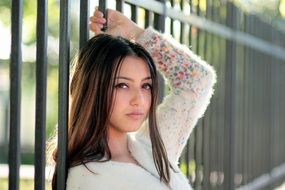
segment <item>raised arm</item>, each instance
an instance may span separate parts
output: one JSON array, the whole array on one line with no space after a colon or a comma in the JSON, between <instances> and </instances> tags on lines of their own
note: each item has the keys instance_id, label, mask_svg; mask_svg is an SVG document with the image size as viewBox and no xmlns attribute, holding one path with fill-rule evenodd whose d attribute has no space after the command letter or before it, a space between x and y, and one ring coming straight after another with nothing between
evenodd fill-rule
<instances>
[{"instance_id":1,"label":"raised arm","mask_svg":"<svg viewBox=\"0 0 285 190\"><path fill-rule=\"evenodd\" d=\"M159 105L157 113L158 123L160 133L167 151L169 159L174 163L177 163L182 151L185 146L191 132L198 120L203 116L213 92L213 86L216 81L216 74L212 67L203 61L187 48L177 42L171 37L160 34L151 28L147 28L140 36L137 41L147 49L154 59L160 72L163 74L171 88L170 95L166 96L161 105ZM142 135L148 131L144 128L142 128L138 135Z\"/></svg>"}]
</instances>

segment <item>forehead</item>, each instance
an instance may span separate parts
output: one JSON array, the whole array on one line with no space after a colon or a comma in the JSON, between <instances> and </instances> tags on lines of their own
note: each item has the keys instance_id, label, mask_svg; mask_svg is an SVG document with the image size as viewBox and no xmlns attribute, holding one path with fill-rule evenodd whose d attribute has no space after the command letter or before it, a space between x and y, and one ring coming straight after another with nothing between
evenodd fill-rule
<instances>
[{"instance_id":1,"label":"forehead","mask_svg":"<svg viewBox=\"0 0 285 190\"><path fill-rule=\"evenodd\" d=\"M150 72L149 67L146 61L143 59L139 57L133 56L128 56L124 58L122 62L121 67L118 74L120 76L127 76L133 78L146 77L150 76Z\"/></svg>"}]
</instances>

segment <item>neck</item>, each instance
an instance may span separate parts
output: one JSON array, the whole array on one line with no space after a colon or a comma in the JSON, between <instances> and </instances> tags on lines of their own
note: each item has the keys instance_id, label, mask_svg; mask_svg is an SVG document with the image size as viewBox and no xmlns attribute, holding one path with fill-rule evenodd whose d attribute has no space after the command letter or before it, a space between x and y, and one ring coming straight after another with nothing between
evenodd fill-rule
<instances>
[{"instance_id":1,"label":"neck","mask_svg":"<svg viewBox=\"0 0 285 190\"><path fill-rule=\"evenodd\" d=\"M125 157L129 155L128 145L127 138L127 133L125 133L119 132L114 129L111 127L109 128L108 139L108 146L109 146L112 157L112 160L120 160Z\"/></svg>"}]
</instances>

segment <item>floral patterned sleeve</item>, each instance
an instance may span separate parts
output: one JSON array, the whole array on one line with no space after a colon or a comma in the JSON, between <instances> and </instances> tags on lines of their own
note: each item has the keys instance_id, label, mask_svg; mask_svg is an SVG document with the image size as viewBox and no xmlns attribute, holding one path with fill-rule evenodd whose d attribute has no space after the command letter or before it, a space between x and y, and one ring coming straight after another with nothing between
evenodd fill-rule
<instances>
[{"instance_id":1,"label":"floral patterned sleeve","mask_svg":"<svg viewBox=\"0 0 285 190\"><path fill-rule=\"evenodd\" d=\"M202 117L213 93L213 86L216 81L216 75L214 69L209 65L198 57L186 47L180 44L171 37L160 34L151 28L147 28L137 41L139 43L146 48L153 58L156 63L158 69L163 75L170 86L171 90L170 94L165 97L162 103L158 106L157 113L157 120L160 133L166 149L170 161L177 164L183 149L184 148L192 130L197 123L198 119ZM139 136L147 136L148 131L147 126L143 126L137 134Z\"/></svg>"}]
</instances>

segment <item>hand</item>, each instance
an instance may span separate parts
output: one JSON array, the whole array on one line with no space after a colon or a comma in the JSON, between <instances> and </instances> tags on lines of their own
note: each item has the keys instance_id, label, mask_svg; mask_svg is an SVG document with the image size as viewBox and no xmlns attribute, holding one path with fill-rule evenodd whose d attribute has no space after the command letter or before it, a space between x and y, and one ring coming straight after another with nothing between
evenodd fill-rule
<instances>
[{"instance_id":1,"label":"hand","mask_svg":"<svg viewBox=\"0 0 285 190\"><path fill-rule=\"evenodd\" d=\"M135 23L125 16L119 12L114 10L108 9L108 13L107 31L106 29L105 33L108 34L116 36L120 36L126 38L130 40L135 40L142 34L144 30L141 28ZM93 14L94 15L90 17L90 22L89 26L91 31L95 32L95 36L104 32L100 30L102 29L104 24L105 24L107 19L103 18L103 13L96 9Z\"/></svg>"}]
</instances>

